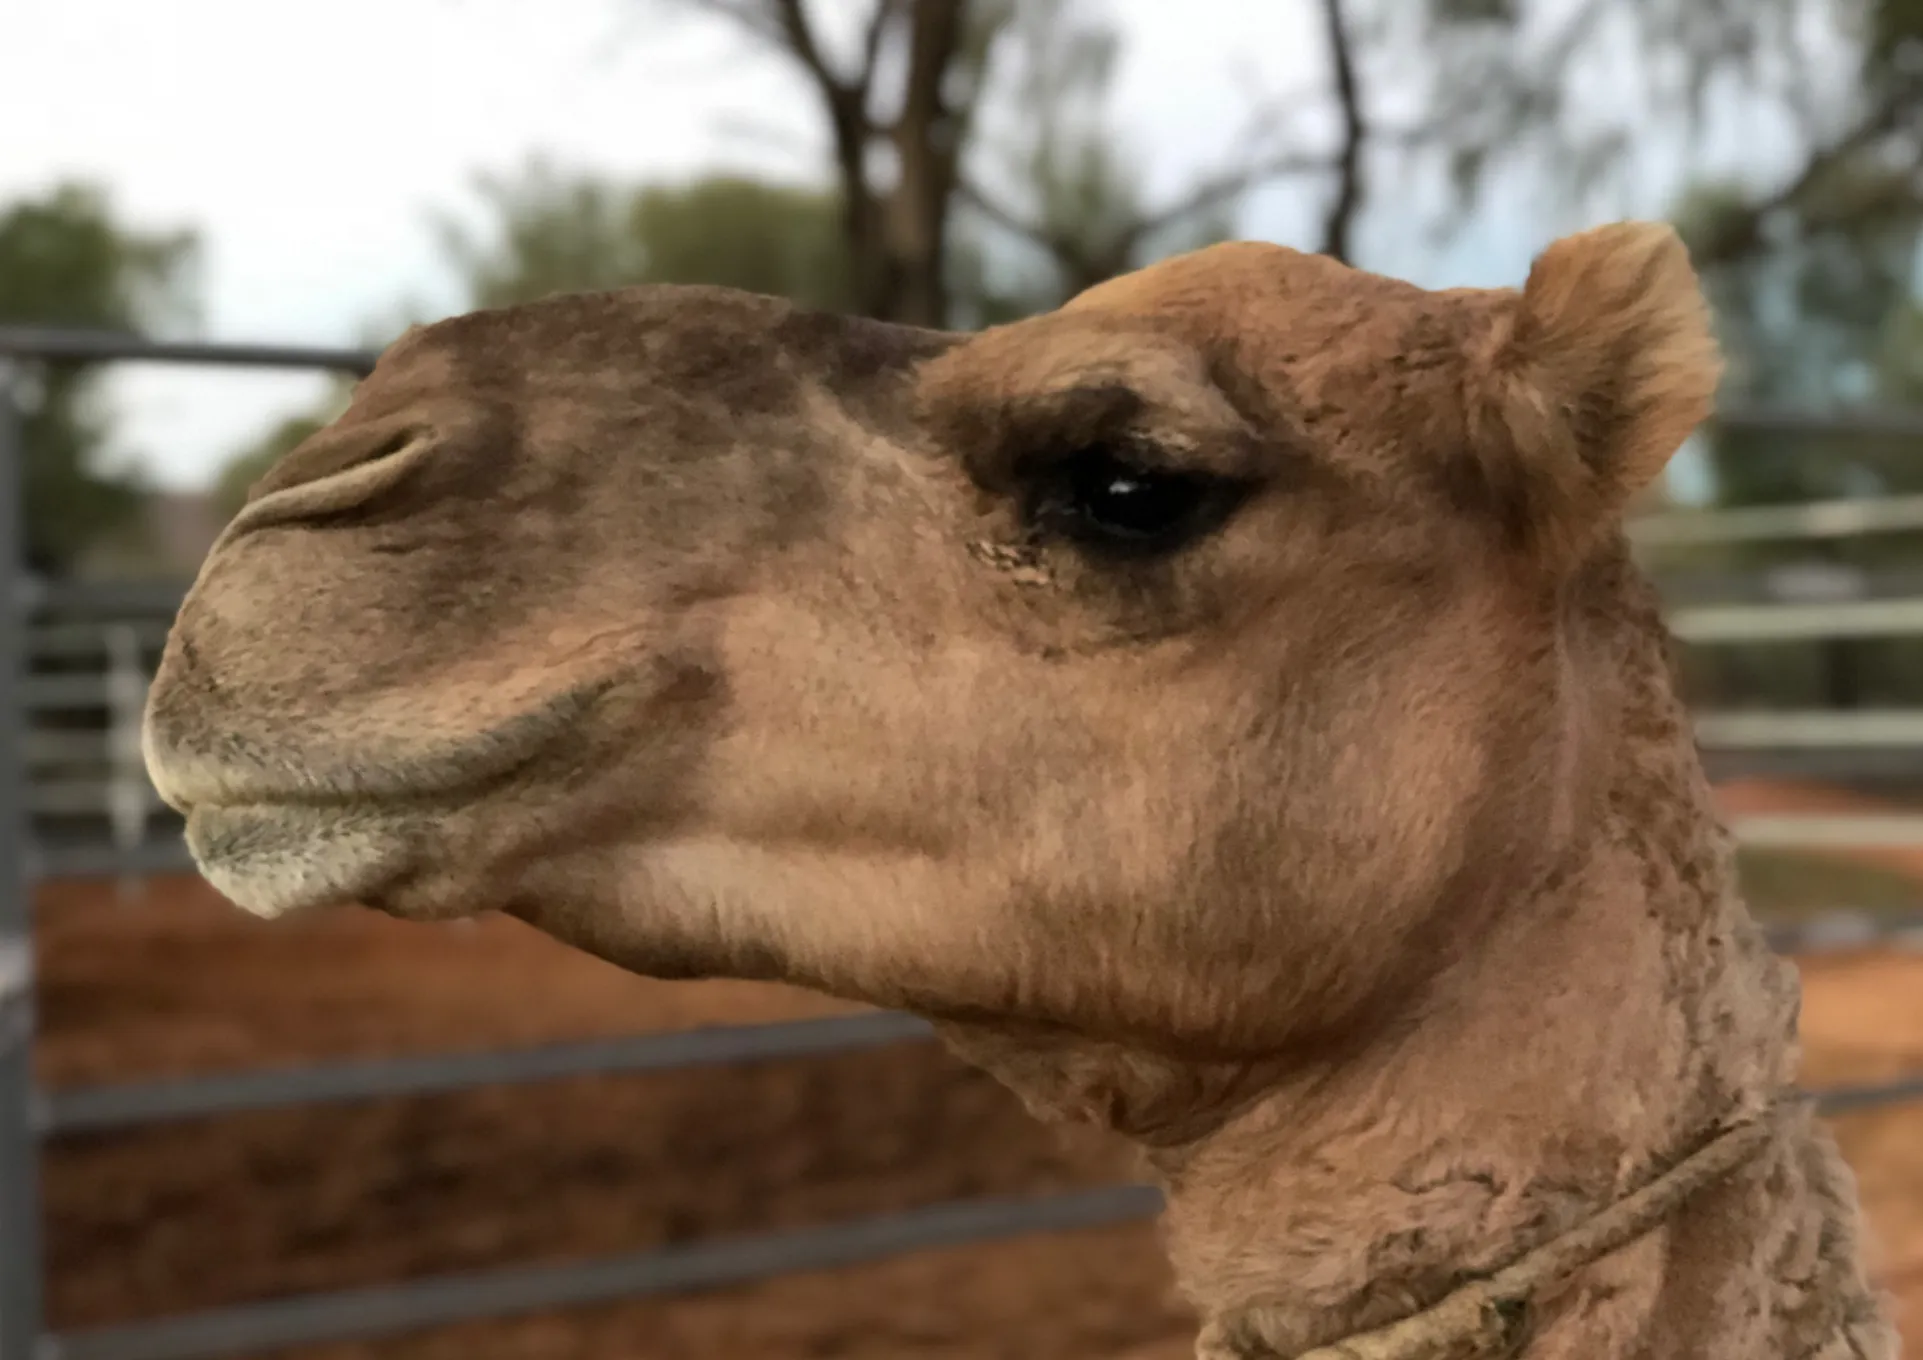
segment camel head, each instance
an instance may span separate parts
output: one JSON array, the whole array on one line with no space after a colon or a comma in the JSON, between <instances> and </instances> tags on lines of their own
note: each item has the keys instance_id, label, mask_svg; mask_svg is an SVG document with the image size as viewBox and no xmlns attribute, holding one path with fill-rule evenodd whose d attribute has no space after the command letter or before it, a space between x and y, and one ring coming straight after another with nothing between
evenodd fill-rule
<instances>
[{"instance_id":1,"label":"camel head","mask_svg":"<svg viewBox=\"0 0 1923 1360\"><path fill-rule=\"evenodd\" d=\"M1272 1052L1385 1023L1582 833L1612 655L1591 621L1623 585L1621 512L1707 412L1719 365L1684 248L1666 227L1622 223L1555 242L1519 290L1426 290L1273 245L1217 245L1109 282L1044 315L969 336L812 313L737 291L657 285L476 313L414 330L387 351L344 415L269 473L210 554L178 618L150 696L146 759L207 877L239 905L265 916L353 901L413 920L501 910L643 974L781 979L947 1021L1205 1056Z\"/></svg>"}]
</instances>

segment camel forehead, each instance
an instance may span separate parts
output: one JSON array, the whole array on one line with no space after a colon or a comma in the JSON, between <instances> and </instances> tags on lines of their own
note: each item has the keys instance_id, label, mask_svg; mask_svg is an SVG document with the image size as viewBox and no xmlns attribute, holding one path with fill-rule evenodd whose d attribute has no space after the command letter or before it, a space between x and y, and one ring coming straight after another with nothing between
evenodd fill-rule
<instances>
[{"instance_id":1,"label":"camel forehead","mask_svg":"<svg viewBox=\"0 0 1923 1360\"><path fill-rule=\"evenodd\" d=\"M1170 258L1091 288L1062 309L1092 322L1169 332L1204 350L1231 350L1234 361L1255 373L1298 358L1321 364L1350 360L1364 362L1422 351L1465 359L1478 348L1492 318L1514 295L1512 290L1457 289L1436 291L1348 266L1340 261L1265 242L1239 241L1219 244Z\"/></svg>"},{"instance_id":2,"label":"camel forehead","mask_svg":"<svg viewBox=\"0 0 1923 1360\"><path fill-rule=\"evenodd\" d=\"M562 295L530 303L469 313L412 329L385 352L359 394L364 407L398 406L422 394L510 397L537 404L551 391L558 407L621 397L642 388L671 391L680 401L732 414L766 413L794 407L804 383L855 393L893 378L915 361L949 346L957 337L860 318L806 310L782 299L727 288L685 285L644 285L606 292Z\"/></svg>"}]
</instances>

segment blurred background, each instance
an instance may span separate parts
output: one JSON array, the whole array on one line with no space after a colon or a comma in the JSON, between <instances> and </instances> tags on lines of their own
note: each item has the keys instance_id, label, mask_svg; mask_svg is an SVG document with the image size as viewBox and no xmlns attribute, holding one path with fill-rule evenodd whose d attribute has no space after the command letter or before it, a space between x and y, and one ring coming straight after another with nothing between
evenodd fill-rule
<instances>
[{"instance_id":1,"label":"blurred background","mask_svg":"<svg viewBox=\"0 0 1923 1360\"><path fill-rule=\"evenodd\" d=\"M192 877L137 752L143 692L180 591L254 477L342 407L362 359L418 320L565 291L654 281L722 283L919 325L981 327L1042 310L1109 276L1217 239L1268 238L1432 286L1517 284L1552 236L1626 215L1675 221L1711 293L1730 364L1718 419L1693 439L1639 513L1633 535L1669 606L1706 757L1739 838L1749 898L1804 967L1809 1085L1883 1089L1835 1116L1884 1245L1879 1269L1923 1324L1923 1104L1899 1101L1923 1066L1923 4L1913 0L519 0L353 0L270 6L235 0L0 0L0 359L20 482L21 802L31 899L0 910L0 947L32 937L39 971L33 1047L0 1078L0 1360L18 1360L42 1326L66 1334L68 1360L187 1360L199 1356L1184 1356L1188 1327L1113 1147L1031 1126L1009 1096L893 1023L775 987L650 984L566 953L505 921L408 929L348 914L264 929L238 918ZM889 1251L800 1237L781 1268L690 1264L690 1249L883 1216ZM777 1026L724 1062L669 1041L720 1024ZM939 1213L982 1197L1058 1207L991 1231ZM437 1306L340 1292L452 1279ZM203 342L302 347L306 355L197 352Z\"/></svg>"}]
</instances>

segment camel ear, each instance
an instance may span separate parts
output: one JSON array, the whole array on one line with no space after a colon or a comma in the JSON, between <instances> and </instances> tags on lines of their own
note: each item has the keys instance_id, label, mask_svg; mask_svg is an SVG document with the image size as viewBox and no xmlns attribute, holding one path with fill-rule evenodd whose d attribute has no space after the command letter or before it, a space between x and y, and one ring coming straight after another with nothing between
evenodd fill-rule
<instances>
[{"instance_id":1,"label":"camel ear","mask_svg":"<svg viewBox=\"0 0 1923 1360\"><path fill-rule=\"evenodd\" d=\"M1534 526L1556 540L1593 541L1664 468L1683 441L1711 412L1722 365L1708 306L1680 238L1667 223L1623 222L1561 238L1536 259L1495 356L1492 398L1523 480L1537 484L1530 514L1578 521Z\"/></svg>"}]
</instances>

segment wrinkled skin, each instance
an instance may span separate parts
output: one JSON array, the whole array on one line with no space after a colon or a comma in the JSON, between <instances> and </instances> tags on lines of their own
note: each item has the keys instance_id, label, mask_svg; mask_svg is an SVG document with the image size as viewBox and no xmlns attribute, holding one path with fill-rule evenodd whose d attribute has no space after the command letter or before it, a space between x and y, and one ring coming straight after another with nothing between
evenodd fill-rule
<instances>
[{"instance_id":1,"label":"wrinkled skin","mask_svg":"<svg viewBox=\"0 0 1923 1360\"><path fill-rule=\"evenodd\" d=\"M1611 900L1664 938L1747 940L1643 586L1624 562L1619 514L1707 410L1718 370L1699 292L1672 235L1625 226L1559 242L1523 289L1431 292L1279 248L1241 243L1184 256L1093 290L1060 311L970 338L825 316L728 290L653 286L470 315L411 332L385 355L342 419L282 461L215 547L182 611L151 695L147 760L210 880L265 916L354 900L411 920L501 910L641 974L775 978L928 1015L1043 1114L1100 1119L1156 1150L1169 1177L1289 1181L1296 1160L1381 1124L1380 1090L1434 1091L1436 1129L1577 1191L1563 1211L1521 1202L1434 1234L1450 1264L1602 1204L1726 1105L1754 1105L1788 1074L1793 985L1754 950L1716 986L1627 937L1578 938ZM1674 1091L1617 1120L1560 1075L1602 1018L1542 1033L1552 1060L1514 1078L1515 1136L1487 1089L1482 1123L1459 1095L1468 1035L1511 1040L1539 1006L1490 1010L1495 943L1559 979L1581 951L1624 1006L1667 1007L1663 1024L1614 1031L1635 1059L1679 1068ZM1246 1241L1175 1196L1171 1250L1205 1318L1249 1310L1300 1248L1283 1213ZM1332 1263L1239 1347L1306 1345L1372 1317L1356 1290L1387 1268L1367 1244L1428 1212L1356 1205L1354 1270ZM1112 534L1109 456L1149 483L1149 507L1190 503L1165 544ZM1334 1072L1378 1103L1276 1123L1277 1101ZM1579 1166L1542 1158L1560 1114L1611 1124ZM1411 1300L1447 1276L1410 1266Z\"/></svg>"}]
</instances>

